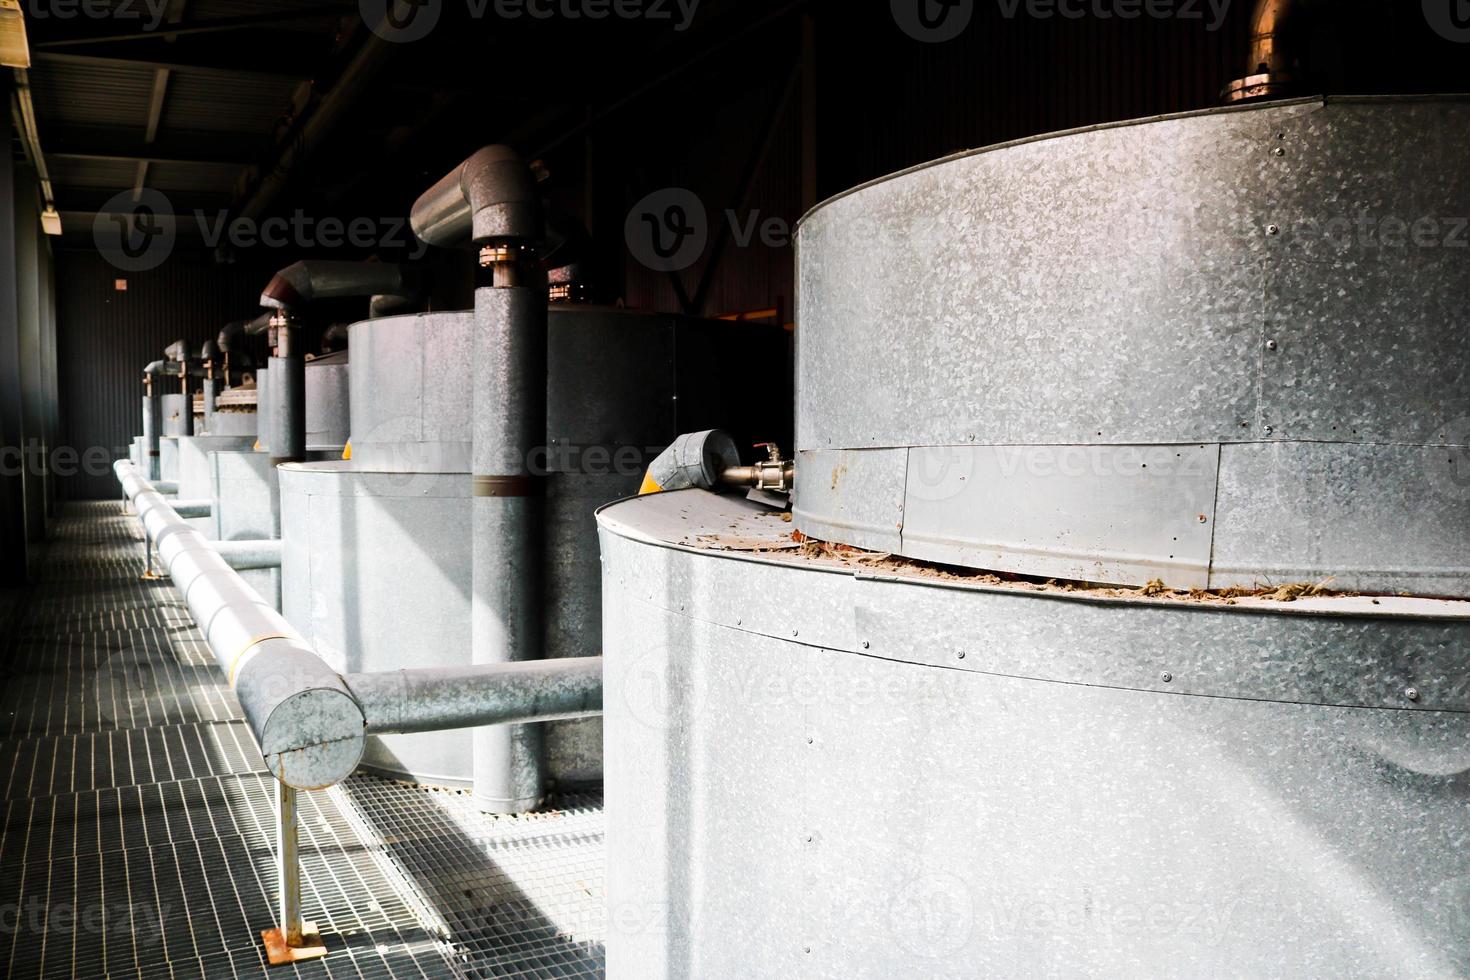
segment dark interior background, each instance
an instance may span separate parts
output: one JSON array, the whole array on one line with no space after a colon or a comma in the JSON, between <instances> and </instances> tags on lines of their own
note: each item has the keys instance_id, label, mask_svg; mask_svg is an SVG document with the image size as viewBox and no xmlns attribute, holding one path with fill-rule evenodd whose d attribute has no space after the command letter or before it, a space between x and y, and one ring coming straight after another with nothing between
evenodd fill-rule
<instances>
[{"instance_id":1,"label":"dark interior background","mask_svg":"<svg viewBox=\"0 0 1470 980\"><path fill-rule=\"evenodd\" d=\"M1222 86L1243 73L1253 3L1230 0L1217 26L1209 0L1176 0L1190 16L1105 18L1074 2L1083 15L1038 17L1008 0L956 0L972 19L957 39L929 44L904 33L895 12L922 0L702 0L686 29L669 20L506 19L472 0L413 0L436 24L420 41L388 42L365 26L362 5L254 0L170 0L167 29L108 19L29 18L37 128L66 232L40 244L56 263L54 444L119 450L137 426L140 368L176 338L199 344L228 321L257 314L257 297L273 270L307 257L399 261L418 251L404 230L368 247L231 247L210 242L194 215L371 219L380 232L403 220L415 197L479 146L502 141L542 164L546 196L589 228L592 298L639 308L791 323L794 257L785 234L817 202L854 185L953 152L1061 129L1218 105ZM1470 45L1450 42L1429 27L1421 0L1306 0L1320 14L1301 46L1316 93L1470 90ZM632 256L623 230L633 204L669 186L693 190L710 216L709 241L700 260L680 273L652 272ZM160 190L176 215L177 241L166 261L151 271L121 271L99 254L94 229L126 191ZM431 251L423 257L436 309L470 306L476 267L471 253ZM77 498L112 496L112 477L82 474L49 480L48 495ZM728 230L727 211L742 225L775 219L773 239L741 245ZM316 311L320 323L365 316L366 302ZM14 167L28 166L17 144Z\"/></svg>"}]
</instances>

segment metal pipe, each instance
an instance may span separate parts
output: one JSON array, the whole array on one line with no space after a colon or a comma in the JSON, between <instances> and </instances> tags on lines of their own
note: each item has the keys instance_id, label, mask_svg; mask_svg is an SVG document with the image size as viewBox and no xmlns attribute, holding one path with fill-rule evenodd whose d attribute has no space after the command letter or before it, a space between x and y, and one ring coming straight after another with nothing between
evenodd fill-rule
<instances>
[{"instance_id":1,"label":"metal pipe","mask_svg":"<svg viewBox=\"0 0 1470 980\"><path fill-rule=\"evenodd\" d=\"M268 441L261 440L269 452L271 465L306 461L305 362L303 353L297 349L296 327L281 327L281 332L284 342L278 349L284 356L272 356L269 360L269 384L267 388L270 403L268 417Z\"/></svg>"},{"instance_id":2,"label":"metal pipe","mask_svg":"<svg viewBox=\"0 0 1470 980\"><path fill-rule=\"evenodd\" d=\"M301 913L301 880L299 856L299 827L297 815L297 790L283 782L277 782L277 870L279 886L278 924L287 947L298 948L305 944L305 931Z\"/></svg>"},{"instance_id":3,"label":"metal pipe","mask_svg":"<svg viewBox=\"0 0 1470 980\"><path fill-rule=\"evenodd\" d=\"M422 733L490 725L585 718L602 714L602 658L587 657L485 665L465 668L428 669L347 675L345 681L363 709L368 735Z\"/></svg>"},{"instance_id":4,"label":"metal pipe","mask_svg":"<svg viewBox=\"0 0 1470 980\"><path fill-rule=\"evenodd\" d=\"M411 210L410 221L415 234L427 244L449 247L472 241L478 243L499 240L527 240L538 238L544 231L541 204L534 176L516 152L505 146L489 146L479 150L420 196Z\"/></svg>"},{"instance_id":5,"label":"metal pipe","mask_svg":"<svg viewBox=\"0 0 1470 980\"><path fill-rule=\"evenodd\" d=\"M295 309L321 299L352 297L394 296L408 302L420 292L420 278L416 270L396 263L312 260L298 262L279 271L266 286L260 301L263 306L275 309Z\"/></svg>"},{"instance_id":6,"label":"metal pipe","mask_svg":"<svg viewBox=\"0 0 1470 980\"><path fill-rule=\"evenodd\" d=\"M278 539L271 540L212 541L209 543L233 570L244 570L278 568L282 566L282 542Z\"/></svg>"},{"instance_id":7,"label":"metal pipe","mask_svg":"<svg viewBox=\"0 0 1470 980\"><path fill-rule=\"evenodd\" d=\"M271 402L269 360L266 368L255 372L256 399L257 397L256 414L257 439L255 449L268 452L271 432Z\"/></svg>"},{"instance_id":8,"label":"metal pipe","mask_svg":"<svg viewBox=\"0 0 1470 980\"><path fill-rule=\"evenodd\" d=\"M176 500L170 502L176 514L183 519L193 519L210 517L212 512L212 501L208 499L190 500Z\"/></svg>"},{"instance_id":9,"label":"metal pipe","mask_svg":"<svg viewBox=\"0 0 1470 980\"><path fill-rule=\"evenodd\" d=\"M253 319L244 322L242 328L244 333L252 336L256 336L267 333L276 314L272 311L267 311Z\"/></svg>"},{"instance_id":10,"label":"metal pipe","mask_svg":"<svg viewBox=\"0 0 1470 980\"><path fill-rule=\"evenodd\" d=\"M546 434L547 304L544 288L516 286L481 288L476 295L476 328L473 346L473 463L474 471L472 589L472 662L478 666L541 659L544 626L541 613L544 486L528 465ZM545 794L544 731L537 725L477 729L473 736L475 801L487 812L518 813L534 808Z\"/></svg>"},{"instance_id":11,"label":"metal pipe","mask_svg":"<svg viewBox=\"0 0 1470 980\"><path fill-rule=\"evenodd\" d=\"M218 384L215 374L216 364L220 357L220 350L216 341L210 340L205 342L201 349L201 357L204 369L204 377L202 383L203 417L204 433L213 432L218 396Z\"/></svg>"},{"instance_id":12,"label":"metal pipe","mask_svg":"<svg viewBox=\"0 0 1470 980\"><path fill-rule=\"evenodd\" d=\"M162 396L156 379L162 375L164 368L164 361L154 361L144 368L143 433L147 458L147 470L149 478L157 480L161 475L160 441L163 427Z\"/></svg>"},{"instance_id":13,"label":"metal pipe","mask_svg":"<svg viewBox=\"0 0 1470 980\"><path fill-rule=\"evenodd\" d=\"M493 285L476 291L476 327L472 341L473 539L471 628L473 665L484 667L541 659L544 627L541 608L544 488L529 463L546 436L547 304L545 281L531 247L545 235L545 220L534 176L524 161L507 146L488 146L473 154L418 199L410 215L414 231L427 245L458 246L468 239L482 246L482 263L491 269ZM503 813L525 812L538 804L545 793L544 733L540 725L480 727L473 734L474 799L482 810Z\"/></svg>"},{"instance_id":14,"label":"metal pipe","mask_svg":"<svg viewBox=\"0 0 1470 980\"><path fill-rule=\"evenodd\" d=\"M1251 39L1244 75L1229 84L1224 91L1225 101L1239 101L1287 95L1302 83L1300 58L1303 53L1297 39L1300 26L1300 5L1298 0L1257 0L1252 16Z\"/></svg>"},{"instance_id":15,"label":"metal pipe","mask_svg":"<svg viewBox=\"0 0 1470 980\"><path fill-rule=\"evenodd\" d=\"M242 580L210 543L174 511L167 501L126 460L115 463L114 470L175 586L179 590L238 699L270 771L281 781L303 789L323 788L344 779L356 767L364 746L363 712L339 675L324 664L293 627Z\"/></svg>"}]
</instances>

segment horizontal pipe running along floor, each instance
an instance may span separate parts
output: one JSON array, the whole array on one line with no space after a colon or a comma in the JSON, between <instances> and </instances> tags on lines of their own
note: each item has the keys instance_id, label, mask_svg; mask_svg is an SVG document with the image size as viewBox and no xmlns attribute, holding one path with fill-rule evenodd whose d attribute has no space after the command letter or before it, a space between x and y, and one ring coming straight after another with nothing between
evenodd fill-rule
<instances>
[{"instance_id":1,"label":"horizontal pipe running along floor","mask_svg":"<svg viewBox=\"0 0 1470 980\"><path fill-rule=\"evenodd\" d=\"M274 925L273 785L239 711L179 596L167 581L145 583L142 530L115 502L72 504L56 525L34 588L0 595L0 808L0 977L19 978L387 978L574 977L602 975L604 928L601 799L569 796L539 814L499 819L475 812L466 793L417 788L360 774L329 790L303 794L300 815L304 913L322 932L329 954L321 960L270 969L265 962L259 932Z\"/></svg>"}]
</instances>

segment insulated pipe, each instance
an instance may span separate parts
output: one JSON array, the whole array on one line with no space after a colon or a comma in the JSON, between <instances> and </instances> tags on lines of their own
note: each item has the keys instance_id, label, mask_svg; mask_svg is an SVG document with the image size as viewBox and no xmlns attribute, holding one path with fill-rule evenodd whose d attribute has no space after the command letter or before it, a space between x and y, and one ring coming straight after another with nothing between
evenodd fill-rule
<instances>
[{"instance_id":1,"label":"insulated pipe","mask_svg":"<svg viewBox=\"0 0 1470 980\"><path fill-rule=\"evenodd\" d=\"M158 380L164 373L165 365L163 361L153 361L144 370L145 394L143 400L143 428L144 446L147 458L147 474L153 479L159 479L161 475L160 440L163 426L162 397Z\"/></svg>"},{"instance_id":2,"label":"insulated pipe","mask_svg":"<svg viewBox=\"0 0 1470 980\"><path fill-rule=\"evenodd\" d=\"M541 204L534 176L515 151L506 146L488 146L478 151L421 195L412 208L410 218L413 231L426 244L450 247L462 245L469 241L480 243L493 241L530 240L540 237L544 231Z\"/></svg>"},{"instance_id":3,"label":"insulated pipe","mask_svg":"<svg viewBox=\"0 0 1470 980\"><path fill-rule=\"evenodd\" d=\"M589 657L499 664L462 668L428 669L346 675L345 681L363 709L368 735L417 733L522 722L578 719L602 714L602 657Z\"/></svg>"},{"instance_id":4,"label":"insulated pipe","mask_svg":"<svg viewBox=\"0 0 1470 980\"><path fill-rule=\"evenodd\" d=\"M169 504L180 518L189 519L206 518L212 515L212 501L208 499L190 500L183 500L175 499Z\"/></svg>"},{"instance_id":5,"label":"insulated pipe","mask_svg":"<svg viewBox=\"0 0 1470 980\"><path fill-rule=\"evenodd\" d=\"M473 455L472 662L478 666L537 660L543 656L542 577L544 486L528 465L546 434L547 302L544 288L516 286L482 288L476 292L476 325L473 344ZM533 809L545 795L544 730L538 725L476 729L473 736L473 790L476 804L486 812L517 813Z\"/></svg>"},{"instance_id":6,"label":"insulated pipe","mask_svg":"<svg viewBox=\"0 0 1470 980\"><path fill-rule=\"evenodd\" d=\"M268 367L255 373L255 382L257 397L256 424L257 428L257 441L255 446L256 450L269 451L270 427L270 377Z\"/></svg>"},{"instance_id":7,"label":"insulated pipe","mask_svg":"<svg viewBox=\"0 0 1470 980\"><path fill-rule=\"evenodd\" d=\"M296 309L322 299L353 297L395 296L409 302L420 292L420 281L417 271L396 263L311 260L298 262L279 271L268 284L261 297L261 305L273 309Z\"/></svg>"},{"instance_id":8,"label":"insulated pipe","mask_svg":"<svg viewBox=\"0 0 1470 980\"><path fill-rule=\"evenodd\" d=\"M267 447L272 465L306 461L305 360L297 327L287 324L277 328L276 354L269 359L269 382L267 389L269 400Z\"/></svg>"},{"instance_id":9,"label":"insulated pipe","mask_svg":"<svg viewBox=\"0 0 1470 980\"><path fill-rule=\"evenodd\" d=\"M210 541L211 546L226 562L233 569L238 570L268 569L282 567L282 541L278 539L270 540Z\"/></svg>"},{"instance_id":10,"label":"insulated pipe","mask_svg":"<svg viewBox=\"0 0 1470 980\"><path fill-rule=\"evenodd\" d=\"M546 435L547 301L544 279L529 248L545 236L545 219L530 168L507 146L488 146L476 152L422 195L413 207L410 220L416 235L428 245L459 246L467 239L482 247L482 264L490 268L493 284L476 291L476 325L472 341L473 539L471 628L473 664L480 668L541 659L543 646L542 585L544 486L531 470L530 461ZM473 798L482 811L519 813L537 806L545 793L544 732L539 725L524 725L478 728L473 735Z\"/></svg>"},{"instance_id":11,"label":"insulated pipe","mask_svg":"<svg viewBox=\"0 0 1470 980\"><path fill-rule=\"evenodd\" d=\"M213 432L218 394L218 384L215 374L216 364L220 356L219 347L215 341L206 341L201 350L201 357L204 367L204 377L202 383L203 409L203 421L205 433Z\"/></svg>"},{"instance_id":12,"label":"insulated pipe","mask_svg":"<svg viewBox=\"0 0 1470 980\"><path fill-rule=\"evenodd\" d=\"M345 778L356 766L364 748L363 712L339 675L322 662L291 625L248 586L201 534L184 521L128 461L119 461L113 467L159 556L239 700L270 771L285 784L302 789L324 788Z\"/></svg>"},{"instance_id":13,"label":"insulated pipe","mask_svg":"<svg viewBox=\"0 0 1470 980\"><path fill-rule=\"evenodd\" d=\"M189 382L189 348L186 340L180 339L172 343L165 351L165 358L175 366L180 383L180 392L183 397L183 409L180 420L180 436L193 436L194 432L192 399Z\"/></svg>"},{"instance_id":14,"label":"insulated pipe","mask_svg":"<svg viewBox=\"0 0 1470 980\"><path fill-rule=\"evenodd\" d=\"M244 333L253 336L257 336L265 333L269 330L272 321L275 316L274 312L268 311L251 320L245 321L242 328Z\"/></svg>"}]
</instances>

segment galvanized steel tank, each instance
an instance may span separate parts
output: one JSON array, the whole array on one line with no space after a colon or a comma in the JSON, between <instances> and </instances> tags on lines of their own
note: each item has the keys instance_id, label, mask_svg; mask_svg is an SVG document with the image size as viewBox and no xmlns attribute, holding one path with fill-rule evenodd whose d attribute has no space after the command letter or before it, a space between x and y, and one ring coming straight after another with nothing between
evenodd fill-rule
<instances>
[{"instance_id":1,"label":"galvanized steel tank","mask_svg":"<svg viewBox=\"0 0 1470 980\"><path fill-rule=\"evenodd\" d=\"M1470 209L1470 103L1458 98L1304 100L1149 120L1047 137L951 158L858 189L817 208L799 229L797 529L880 555L796 547L789 524L734 497L687 491L622 502L602 511L610 977L1008 975L1020 964L1036 975L1466 975L1470 970L1470 430L1470 285L1462 239ZM1176 588L1309 582L1376 593L1277 601L1087 587L1158 579ZM1035 576L1010 582L978 568Z\"/></svg>"},{"instance_id":2,"label":"galvanized steel tank","mask_svg":"<svg viewBox=\"0 0 1470 980\"><path fill-rule=\"evenodd\" d=\"M1470 446L1469 211L1470 104L1461 98L1308 100L1105 127L956 156L852 191L817 208L799 228L798 527L816 537L950 564L1088 581L1212 588L1329 579L1339 588L1470 596Z\"/></svg>"},{"instance_id":3,"label":"galvanized steel tank","mask_svg":"<svg viewBox=\"0 0 1470 980\"><path fill-rule=\"evenodd\" d=\"M329 664L353 672L470 664L471 364L472 311L374 319L352 325L352 461L281 466L284 613ZM592 515L597 506L636 492L647 463L684 428L702 428L742 412L750 422L753 437L769 437L790 425L784 406L747 405L748 378L785 365L788 337L779 329L588 307L553 307L550 313L547 455L534 463L546 469L547 657L598 655L601 651L597 540ZM435 785L467 784L472 773L469 731L370 738L363 764L382 772ZM550 724L546 737L550 775L565 786L601 778L601 727L593 720Z\"/></svg>"}]
</instances>

